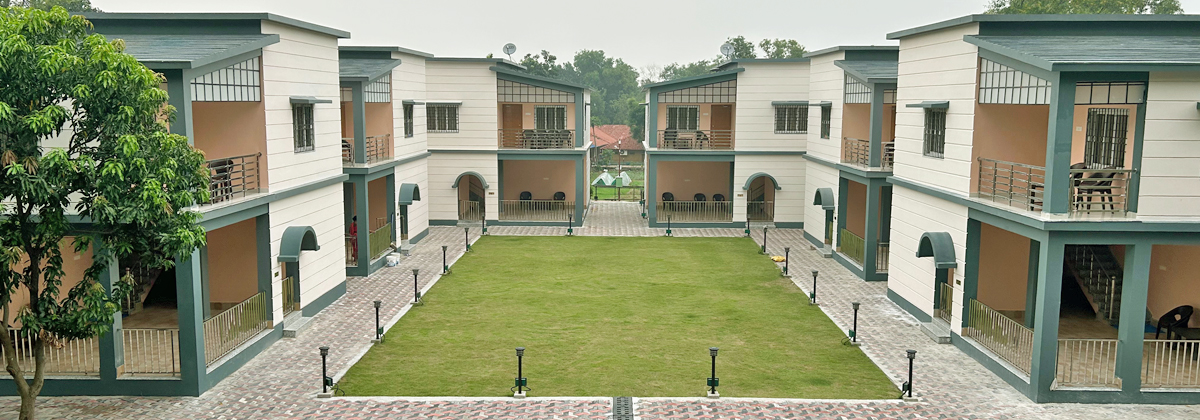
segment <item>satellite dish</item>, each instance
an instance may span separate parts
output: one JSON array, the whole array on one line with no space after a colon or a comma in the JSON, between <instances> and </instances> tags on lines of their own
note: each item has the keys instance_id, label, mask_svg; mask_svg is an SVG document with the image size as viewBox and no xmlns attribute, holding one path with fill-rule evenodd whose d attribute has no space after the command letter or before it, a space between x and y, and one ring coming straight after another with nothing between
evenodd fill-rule
<instances>
[{"instance_id":1,"label":"satellite dish","mask_svg":"<svg viewBox=\"0 0 1200 420\"><path fill-rule=\"evenodd\" d=\"M512 43L508 43L503 46L503 51L507 56L508 54L510 61L511 59L511 55L516 52L516 45Z\"/></svg>"},{"instance_id":2,"label":"satellite dish","mask_svg":"<svg viewBox=\"0 0 1200 420\"><path fill-rule=\"evenodd\" d=\"M720 48L721 54L728 58L732 56L734 52L734 47L728 43L724 43Z\"/></svg>"}]
</instances>

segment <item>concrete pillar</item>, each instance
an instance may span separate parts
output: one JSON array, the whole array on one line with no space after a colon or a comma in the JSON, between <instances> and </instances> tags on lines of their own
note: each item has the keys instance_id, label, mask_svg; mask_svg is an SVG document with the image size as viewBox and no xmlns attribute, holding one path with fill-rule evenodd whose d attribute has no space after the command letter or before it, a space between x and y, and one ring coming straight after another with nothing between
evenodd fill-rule
<instances>
[{"instance_id":1,"label":"concrete pillar","mask_svg":"<svg viewBox=\"0 0 1200 420\"><path fill-rule=\"evenodd\" d=\"M1151 267L1152 244L1126 245L1122 283L1117 352L1116 376L1121 379L1122 392L1131 397L1136 397L1141 391L1141 374L1144 343L1144 328L1149 279Z\"/></svg>"},{"instance_id":2,"label":"concrete pillar","mask_svg":"<svg viewBox=\"0 0 1200 420\"><path fill-rule=\"evenodd\" d=\"M352 101L354 136L354 154L353 158L355 163L366 163L365 131L366 129L364 82L352 82L350 86Z\"/></svg>"},{"instance_id":3,"label":"concrete pillar","mask_svg":"<svg viewBox=\"0 0 1200 420\"><path fill-rule=\"evenodd\" d=\"M876 261L879 239L878 231L880 222L879 210L882 179L870 178L867 183L867 188L865 208L864 237L864 256L863 267L865 280L873 280L877 272Z\"/></svg>"},{"instance_id":4,"label":"concrete pillar","mask_svg":"<svg viewBox=\"0 0 1200 420\"><path fill-rule=\"evenodd\" d=\"M174 107L176 111L174 121L170 123L170 133L186 136L190 145L194 145L194 132L192 116L192 102L190 80L186 79L182 70L167 70L163 72L167 82L168 104Z\"/></svg>"},{"instance_id":5,"label":"concrete pillar","mask_svg":"<svg viewBox=\"0 0 1200 420\"><path fill-rule=\"evenodd\" d=\"M882 152L883 114L885 106L884 101L884 85L876 84L871 84L871 91L872 94L870 106L869 147L869 167L882 167Z\"/></svg>"},{"instance_id":6,"label":"concrete pillar","mask_svg":"<svg viewBox=\"0 0 1200 420\"><path fill-rule=\"evenodd\" d=\"M1039 273L1035 307L1029 397L1036 402L1047 402L1056 373L1056 368L1063 268L1063 263L1065 244L1051 233L1046 242L1039 247Z\"/></svg>"},{"instance_id":7,"label":"concrete pillar","mask_svg":"<svg viewBox=\"0 0 1200 420\"><path fill-rule=\"evenodd\" d=\"M200 262L200 250L196 249L189 254L176 259L176 285L178 308L179 348L182 389L186 395L199 396L203 390L201 385L205 381L207 365L204 344L202 297L203 295L201 279L202 268Z\"/></svg>"},{"instance_id":8,"label":"concrete pillar","mask_svg":"<svg viewBox=\"0 0 1200 420\"><path fill-rule=\"evenodd\" d=\"M102 380L115 380L119 373L120 367L124 365L123 332L123 321L120 308L115 314L110 330L99 337L100 375ZM111 251L104 248L101 238L97 237L92 241L93 257L96 261L104 261L106 265L105 269L100 275L99 282L107 294L111 297L115 285L120 281L122 273L119 265L119 261Z\"/></svg>"},{"instance_id":9,"label":"concrete pillar","mask_svg":"<svg viewBox=\"0 0 1200 420\"><path fill-rule=\"evenodd\" d=\"M369 246L370 246L369 239L370 230L368 185L365 176L358 175L351 177L355 191L356 215L358 219L357 230L357 242L358 246L357 265L358 269L355 275L363 276L367 276L371 258Z\"/></svg>"},{"instance_id":10,"label":"concrete pillar","mask_svg":"<svg viewBox=\"0 0 1200 420\"><path fill-rule=\"evenodd\" d=\"M1036 313L1037 292L1039 283L1038 278L1040 263L1040 242L1034 240L1030 240L1027 281L1026 301L1024 317L1024 325L1029 328L1034 328L1034 317Z\"/></svg>"},{"instance_id":11,"label":"concrete pillar","mask_svg":"<svg viewBox=\"0 0 1200 420\"><path fill-rule=\"evenodd\" d=\"M1042 207L1045 212L1063 214L1069 211L1069 198L1071 187L1069 172L1071 162L1076 83L1081 79L1078 73L1070 73L1056 72L1052 82L1051 100L1049 110L1048 136L1045 169L1045 196Z\"/></svg>"}]
</instances>

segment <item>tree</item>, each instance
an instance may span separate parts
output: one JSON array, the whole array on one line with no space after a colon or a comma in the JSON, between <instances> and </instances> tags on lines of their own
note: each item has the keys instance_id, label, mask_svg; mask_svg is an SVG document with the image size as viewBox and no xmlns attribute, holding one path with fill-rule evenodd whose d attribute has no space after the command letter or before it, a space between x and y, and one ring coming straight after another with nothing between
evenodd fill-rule
<instances>
[{"instance_id":1,"label":"tree","mask_svg":"<svg viewBox=\"0 0 1200 420\"><path fill-rule=\"evenodd\" d=\"M726 40L726 43L730 44L733 48L733 52L729 57L729 59L741 59L756 58L757 56L754 44L751 42L746 40L744 36L740 36L735 37L731 37Z\"/></svg>"},{"instance_id":2,"label":"tree","mask_svg":"<svg viewBox=\"0 0 1200 420\"><path fill-rule=\"evenodd\" d=\"M50 11L54 7L63 7L69 12L101 12L101 10L92 6L90 0L0 0L0 7L24 7Z\"/></svg>"},{"instance_id":3,"label":"tree","mask_svg":"<svg viewBox=\"0 0 1200 420\"><path fill-rule=\"evenodd\" d=\"M0 339L7 369L21 397L20 419L34 419L34 404L44 384L45 348L59 338L66 340L94 337L108 331L121 301L133 288L128 279L114 283L109 291L101 284L115 260L130 259L151 267L169 267L173 256L186 255L205 242L204 229L196 224L200 215L188 208L208 199L208 175L202 153L189 146L186 138L168 133L165 124L173 117L174 109L166 105L167 95L159 86L165 80L122 51L125 43L91 33L91 23L59 6L48 11L14 7L0 10L0 86L0 171L0 203L10 203L0 209L0 301L6 318L0 322ZM64 278L62 246L70 236L76 253L91 249L95 257L77 285L61 290ZM36 360L32 380L18 362L13 332L19 332ZM17 309L18 330L9 325L9 306L16 295L28 296L28 305ZM74 216L85 223L72 225Z\"/></svg>"},{"instance_id":4,"label":"tree","mask_svg":"<svg viewBox=\"0 0 1200 420\"><path fill-rule=\"evenodd\" d=\"M987 13L994 14L1179 14L1184 12L1178 0L990 0Z\"/></svg>"},{"instance_id":5,"label":"tree","mask_svg":"<svg viewBox=\"0 0 1200 420\"><path fill-rule=\"evenodd\" d=\"M804 46L799 44L796 40L786 39L775 39L773 40L763 39L758 45L768 59L801 58L807 52Z\"/></svg>"},{"instance_id":6,"label":"tree","mask_svg":"<svg viewBox=\"0 0 1200 420\"><path fill-rule=\"evenodd\" d=\"M526 67L526 71L532 74L540 76L553 78L558 76L558 72L562 70L562 66L556 65L557 57L543 49L539 55L526 54L519 64Z\"/></svg>"},{"instance_id":7,"label":"tree","mask_svg":"<svg viewBox=\"0 0 1200 420\"><path fill-rule=\"evenodd\" d=\"M563 79L589 87L593 104L592 117L599 124L629 124L629 98L640 98L642 94L638 81L639 74L635 68L618 58L608 57L603 50L581 50L575 54L573 61L564 65Z\"/></svg>"},{"instance_id":8,"label":"tree","mask_svg":"<svg viewBox=\"0 0 1200 420\"><path fill-rule=\"evenodd\" d=\"M695 62L682 64L678 63L673 63L665 66L660 74L662 80L667 81L681 78L701 75L709 73L715 67L724 60L722 57L710 60L700 60Z\"/></svg>"}]
</instances>

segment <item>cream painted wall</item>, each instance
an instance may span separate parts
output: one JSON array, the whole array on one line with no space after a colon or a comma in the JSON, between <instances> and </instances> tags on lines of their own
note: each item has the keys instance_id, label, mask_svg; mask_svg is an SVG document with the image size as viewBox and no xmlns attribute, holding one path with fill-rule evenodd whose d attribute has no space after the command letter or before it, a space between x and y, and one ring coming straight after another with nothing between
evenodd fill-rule
<instances>
[{"instance_id":1,"label":"cream painted wall","mask_svg":"<svg viewBox=\"0 0 1200 420\"><path fill-rule=\"evenodd\" d=\"M272 276L272 293L275 304L273 318L276 323L283 321L282 305L282 263L278 263L281 239L285 228L292 226L311 226L316 232L320 249L316 251L302 251L300 257L299 266L301 281L301 305L307 305L346 281L345 266L345 247L344 236L347 229L344 218L343 199L343 186L339 183L327 187L271 202L269 215L270 225Z\"/></svg>"},{"instance_id":2,"label":"cream painted wall","mask_svg":"<svg viewBox=\"0 0 1200 420\"><path fill-rule=\"evenodd\" d=\"M263 34L279 34L280 42L263 48L262 70L266 123L267 152L269 163L270 190L280 190L327 178L341 174L340 87L337 42L335 37L274 22L262 21ZM315 151L295 153L290 96L310 96L332 101L328 104L316 104L314 108L315 130Z\"/></svg>"},{"instance_id":3,"label":"cream painted wall","mask_svg":"<svg viewBox=\"0 0 1200 420\"><path fill-rule=\"evenodd\" d=\"M705 195L707 200L711 202L713 194L724 194L728 200L730 196L730 162L724 162L663 161L657 163L657 194L656 201L661 198L662 193L669 192L673 193L676 201L692 201L695 193L701 193Z\"/></svg>"},{"instance_id":4,"label":"cream painted wall","mask_svg":"<svg viewBox=\"0 0 1200 420\"><path fill-rule=\"evenodd\" d=\"M978 300L996 310L1003 311L1025 311L1026 293L1028 282L1028 267L1030 247L1030 239L981 222L980 253L978 276Z\"/></svg>"},{"instance_id":5,"label":"cream painted wall","mask_svg":"<svg viewBox=\"0 0 1200 420\"><path fill-rule=\"evenodd\" d=\"M962 302L962 284L965 265L967 213L967 207L898 186L893 186L893 197L888 288L927 314L932 315L936 272L933 258L915 258L919 238L926 232L948 232L952 238L958 267L953 273L954 302ZM954 305L952 331L961 332L961 305Z\"/></svg>"},{"instance_id":6,"label":"cream painted wall","mask_svg":"<svg viewBox=\"0 0 1200 420\"><path fill-rule=\"evenodd\" d=\"M555 192L564 192L568 201L574 201L576 192L575 170L575 161L525 160L504 160L503 165L504 195L503 200L519 200L521 191L527 191L531 193L534 200L551 200Z\"/></svg>"},{"instance_id":7,"label":"cream painted wall","mask_svg":"<svg viewBox=\"0 0 1200 420\"><path fill-rule=\"evenodd\" d=\"M739 64L747 70L738 74L737 99L735 110L735 150L805 151L808 134L778 134L774 133L775 109L771 101L802 101L809 100L809 63L751 63ZM819 118L817 125L809 124L809 131L816 130L819 136ZM815 109L819 115L819 108L809 108L810 114Z\"/></svg>"},{"instance_id":8,"label":"cream painted wall","mask_svg":"<svg viewBox=\"0 0 1200 420\"><path fill-rule=\"evenodd\" d=\"M431 202L431 198L429 194L428 167L427 159L421 159L395 167L397 192L402 184L408 183L417 184L421 193L421 201L415 201L408 207L409 231L411 235L416 235L429 227L429 210ZM400 238L400 227L396 225L396 237ZM399 212L399 206L396 211Z\"/></svg>"},{"instance_id":9,"label":"cream painted wall","mask_svg":"<svg viewBox=\"0 0 1200 420\"><path fill-rule=\"evenodd\" d=\"M809 154L829 161L836 162L840 161L841 140L843 136L842 125L843 108L844 70L835 65L834 61L844 59L844 51L840 51L813 57L810 62L810 82L809 87L810 103L831 102L831 112L830 135L828 139L820 138L821 114L821 108L817 106L810 107L809 118L810 135L807 142L806 149ZM807 195L816 194L814 190ZM819 239L823 236L813 235ZM837 184L834 181L834 191Z\"/></svg>"},{"instance_id":10,"label":"cream painted wall","mask_svg":"<svg viewBox=\"0 0 1200 420\"><path fill-rule=\"evenodd\" d=\"M978 48L963 41L963 35L978 34L978 24L972 23L900 39L898 75L895 176L965 194L970 191L972 146L972 131L975 107L978 54ZM923 157L924 110L904 106L923 101L949 101L945 151L944 158Z\"/></svg>"},{"instance_id":11,"label":"cream painted wall","mask_svg":"<svg viewBox=\"0 0 1200 420\"><path fill-rule=\"evenodd\" d=\"M1194 218L1200 215L1200 134L1200 113L1195 106L1200 94L1200 72L1169 72L1165 73L1151 73L1148 86L1147 113L1141 170L1138 210L1139 218L1155 219L1170 218Z\"/></svg>"},{"instance_id":12,"label":"cream painted wall","mask_svg":"<svg viewBox=\"0 0 1200 420\"><path fill-rule=\"evenodd\" d=\"M394 144L396 148L394 156L401 157L425 152L428 148L428 141L426 133L427 121L424 102L427 96L426 88L427 67L425 57L397 52L393 52L393 58L402 59L402 64L392 70L392 84L393 92L392 96L394 123ZM403 104L404 100L409 100L422 103L413 105L413 119L414 133L412 138L405 138Z\"/></svg>"},{"instance_id":13,"label":"cream painted wall","mask_svg":"<svg viewBox=\"0 0 1200 420\"><path fill-rule=\"evenodd\" d=\"M254 239L256 234L256 219L252 218L231 225L207 232L207 243L209 295L210 302L217 303L236 304L258 293L258 267L256 243Z\"/></svg>"},{"instance_id":14,"label":"cream painted wall","mask_svg":"<svg viewBox=\"0 0 1200 420\"><path fill-rule=\"evenodd\" d=\"M205 158L209 160L259 153L260 183L265 188L269 183L268 159L267 152L264 102L193 102L192 109L194 131L193 146L205 152Z\"/></svg>"},{"instance_id":15,"label":"cream painted wall","mask_svg":"<svg viewBox=\"0 0 1200 420\"><path fill-rule=\"evenodd\" d=\"M978 191L979 169L978 158L994 159L1040 166L1044 166L1047 146L1047 132L1049 113L1049 105L1004 105L989 104L976 106L972 145L971 175L970 192L974 193Z\"/></svg>"},{"instance_id":16,"label":"cream painted wall","mask_svg":"<svg viewBox=\"0 0 1200 420\"><path fill-rule=\"evenodd\" d=\"M473 171L482 175L490 187L487 191L485 207L486 214L493 218L498 214L497 199L499 181L497 155L493 153L439 153L435 152L428 159L429 190L422 193L429 193L429 219L434 220L457 220L458 191L453 185L457 177L464 172Z\"/></svg>"},{"instance_id":17,"label":"cream painted wall","mask_svg":"<svg viewBox=\"0 0 1200 420\"><path fill-rule=\"evenodd\" d=\"M829 188L833 191L836 201L839 188L840 173L836 169L820 164L806 162L805 173L805 189L801 200L804 210L804 230L811 236L820 241L824 241L825 233L825 222L826 212L821 205L813 205L818 188ZM836 223L837 214L835 210L834 215Z\"/></svg>"},{"instance_id":18,"label":"cream painted wall","mask_svg":"<svg viewBox=\"0 0 1200 420\"><path fill-rule=\"evenodd\" d=\"M772 191L775 208L775 222L805 222L806 200L811 203L805 191L806 167L810 166L801 155L748 155L740 154L735 156L734 173L734 215L733 222L744 222L746 218L746 204L749 197L745 196L746 191L742 189L751 175L761 172L769 174L777 180L782 190ZM710 200L712 194L706 193ZM681 199L677 194L676 199Z\"/></svg>"},{"instance_id":19,"label":"cream painted wall","mask_svg":"<svg viewBox=\"0 0 1200 420\"><path fill-rule=\"evenodd\" d=\"M65 237L59 246L63 261L63 274L59 288L61 298L66 298L68 291L82 281L86 271L93 263L93 254L91 248L81 253L75 253L74 248L74 237ZM18 312L30 303L29 290L21 286L12 294L7 318L5 321L15 327L20 327L21 323L16 320ZM24 270L29 264L28 256L23 256L20 262L10 267L15 271Z\"/></svg>"},{"instance_id":20,"label":"cream painted wall","mask_svg":"<svg viewBox=\"0 0 1200 420\"><path fill-rule=\"evenodd\" d=\"M497 109L496 74L488 68L494 63L486 62L465 62L427 61L427 88L428 102L433 103L441 101L461 101L459 112L460 122L460 130L456 133L428 133L429 149L457 149L496 150L498 145L499 115Z\"/></svg>"}]
</instances>

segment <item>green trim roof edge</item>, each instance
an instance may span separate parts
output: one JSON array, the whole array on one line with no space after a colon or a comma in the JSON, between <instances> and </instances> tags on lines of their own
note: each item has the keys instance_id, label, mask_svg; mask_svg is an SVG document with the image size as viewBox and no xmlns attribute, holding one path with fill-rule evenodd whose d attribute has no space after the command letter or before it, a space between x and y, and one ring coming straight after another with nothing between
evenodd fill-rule
<instances>
[{"instance_id":1,"label":"green trim roof edge","mask_svg":"<svg viewBox=\"0 0 1200 420\"><path fill-rule=\"evenodd\" d=\"M714 72L707 74L695 76L648 84L643 86L643 89L656 88L662 87L699 80L713 79L725 77L739 73L744 72L746 68L735 68L727 70Z\"/></svg>"},{"instance_id":2,"label":"green trim roof edge","mask_svg":"<svg viewBox=\"0 0 1200 420\"><path fill-rule=\"evenodd\" d=\"M973 14L889 33L885 36L888 40L893 40L975 22L1200 22L1200 15L1118 15L1114 14L1094 15L1075 14L1067 15L1058 14L1026 15Z\"/></svg>"},{"instance_id":3,"label":"green trim roof edge","mask_svg":"<svg viewBox=\"0 0 1200 420\"><path fill-rule=\"evenodd\" d=\"M111 13L86 13L80 14L89 20L148 20L152 21L167 20L266 20L316 32L322 33L340 38L350 38L350 32L308 22L272 13L254 12L244 13L240 12L220 13L176 13L168 12L146 13L123 13L119 12Z\"/></svg>"}]
</instances>

